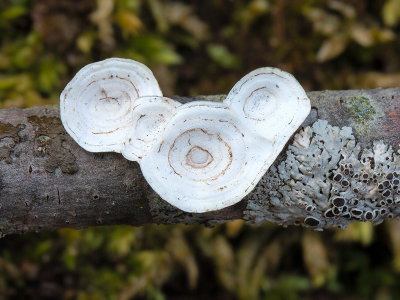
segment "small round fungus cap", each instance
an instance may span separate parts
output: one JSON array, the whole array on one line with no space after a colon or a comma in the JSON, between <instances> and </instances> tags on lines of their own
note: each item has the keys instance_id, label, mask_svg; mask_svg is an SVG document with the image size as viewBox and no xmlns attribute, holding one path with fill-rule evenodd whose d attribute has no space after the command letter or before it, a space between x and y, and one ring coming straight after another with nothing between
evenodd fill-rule
<instances>
[{"instance_id":1,"label":"small round fungus cap","mask_svg":"<svg viewBox=\"0 0 400 300\"><path fill-rule=\"evenodd\" d=\"M132 123L127 136L125 139L125 146L121 152L125 158L135 161L138 161L142 159L156 142L162 137L166 124L176 112L176 108L182 104L166 97L141 97L136 100L133 108Z\"/></svg>"},{"instance_id":2,"label":"small round fungus cap","mask_svg":"<svg viewBox=\"0 0 400 300\"><path fill-rule=\"evenodd\" d=\"M297 80L292 75L277 68L264 67L254 70L245 76L235 84L224 102L231 107L234 112L244 119L248 128L257 135L263 136L269 139L280 138L287 139L299 126L309 114L311 108L309 100L304 90Z\"/></svg>"},{"instance_id":3,"label":"small round fungus cap","mask_svg":"<svg viewBox=\"0 0 400 300\"><path fill-rule=\"evenodd\" d=\"M81 69L68 84L60 95L60 111L61 119L66 130L77 143L87 151L96 152L104 152L108 151L121 152L127 133L133 123L132 108L137 98L147 96L163 96L155 78L150 70L144 65L133 60L117 58L111 58L102 61L90 64Z\"/></svg>"}]
</instances>

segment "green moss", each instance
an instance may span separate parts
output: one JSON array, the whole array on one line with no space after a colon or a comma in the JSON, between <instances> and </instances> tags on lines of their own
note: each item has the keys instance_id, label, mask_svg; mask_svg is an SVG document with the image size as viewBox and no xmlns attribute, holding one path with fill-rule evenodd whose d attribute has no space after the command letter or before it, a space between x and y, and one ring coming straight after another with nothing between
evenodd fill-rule
<instances>
[{"instance_id":1,"label":"green moss","mask_svg":"<svg viewBox=\"0 0 400 300\"><path fill-rule=\"evenodd\" d=\"M347 108L348 110L351 114L354 121L359 124L365 124L373 120L377 113L376 109L372 106L369 98L364 96L359 96L361 97L352 97L347 103Z\"/></svg>"}]
</instances>

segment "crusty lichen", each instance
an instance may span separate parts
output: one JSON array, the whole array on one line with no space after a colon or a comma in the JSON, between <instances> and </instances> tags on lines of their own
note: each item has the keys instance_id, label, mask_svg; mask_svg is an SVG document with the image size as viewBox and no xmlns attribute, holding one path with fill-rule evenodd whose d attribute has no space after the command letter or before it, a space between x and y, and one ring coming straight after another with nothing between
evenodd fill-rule
<instances>
[{"instance_id":1,"label":"crusty lichen","mask_svg":"<svg viewBox=\"0 0 400 300\"><path fill-rule=\"evenodd\" d=\"M19 136L19 132L25 128L25 125L21 124L14 126L12 124L6 123L1 123L0 121L0 161L4 160L6 163L10 164L12 161L10 155L12 152L17 142L19 142L20 138Z\"/></svg>"},{"instance_id":2,"label":"crusty lichen","mask_svg":"<svg viewBox=\"0 0 400 300\"><path fill-rule=\"evenodd\" d=\"M58 167L63 173L74 174L79 170L74 156L69 150L62 146L65 139L65 131L59 118L53 117L45 117L31 116L27 119L34 126L35 134L35 155L38 156L46 157L44 164L44 169L48 172L53 173Z\"/></svg>"},{"instance_id":3,"label":"crusty lichen","mask_svg":"<svg viewBox=\"0 0 400 300\"><path fill-rule=\"evenodd\" d=\"M26 126L22 125L14 126L13 125L8 123L4 123L0 122L0 140L6 137L12 138L14 139L18 139L18 133Z\"/></svg>"},{"instance_id":4,"label":"crusty lichen","mask_svg":"<svg viewBox=\"0 0 400 300\"><path fill-rule=\"evenodd\" d=\"M247 221L253 224L260 224L268 221L286 226L291 224L308 226L319 229L335 226L343 228L353 221L370 221L376 224L380 223L385 219L396 217L400 214L400 157L392 149L381 142L374 142L372 149L361 149L355 140L350 127L340 128L331 126L325 121L319 120L311 127L307 127L295 136L293 144L288 148L286 160L272 167L257 185L254 192L248 197L248 203L244 214Z\"/></svg>"},{"instance_id":5,"label":"crusty lichen","mask_svg":"<svg viewBox=\"0 0 400 300\"><path fill-rule=\"evenodd\" d=\"M352 97L347 103L347 107L352 116L355 121L361 123L365 123L372 120L376 114L376 109L372 106L369 98L365 96L362 96L358 97Z\"/></svg>"},{"instance_id":6,"label":"crusty lichen","mask_svg":"<svg viewBox=\"0 0 400 300\"><path fill-rule=\"evenodd\" d=\"M359 134L366 134L370 130L371 124L375 122L379 122L379 118L383 117L381 109L377 107L374 100L366 95L361 94L361 95L350 97L346 104L347 111L350 113L352 121L352 127L356 129Z\"/></svg>"}]
</instances>

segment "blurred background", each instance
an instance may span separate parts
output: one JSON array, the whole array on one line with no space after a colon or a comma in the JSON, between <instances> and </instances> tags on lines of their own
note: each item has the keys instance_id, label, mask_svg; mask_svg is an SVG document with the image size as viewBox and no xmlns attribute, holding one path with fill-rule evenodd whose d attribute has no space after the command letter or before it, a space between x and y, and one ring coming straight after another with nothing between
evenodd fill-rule
<instances>
[{"instance_id":1,"label":"blurred background","mask_svg":"<svg viewBox=\"0 0 400 300\"><path fill-rule=\"evenodd\" d=\"M371 88L400 86L400 0L363 0L329 1L307 0L203 0L181 1L143 0L0 0L0 108L37 106L57 103L60 92L77 71L86 64L113 56L131 58L147 64L155 74L166 96L228 93L234 83L249 71L262 66L278 67L294 74L306 90ZM100 227L81 230L63 229L56 231L7 236L0 239L0 299L287 299L400 299L400 221L393 221L374 227L369 223L356 223L345 230L334 229L316 232L297 227L282 228L269 224L259 227L245 226L241 220L209 228L198 226L149 226L134 228L128 226Z\"/></svg>"}]
</instances>

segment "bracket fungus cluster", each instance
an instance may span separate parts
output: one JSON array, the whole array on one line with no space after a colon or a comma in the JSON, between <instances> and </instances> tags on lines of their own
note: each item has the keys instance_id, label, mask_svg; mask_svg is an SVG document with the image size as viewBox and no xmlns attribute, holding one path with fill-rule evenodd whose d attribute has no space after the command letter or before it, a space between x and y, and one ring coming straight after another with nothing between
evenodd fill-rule
<instances>
[{"instance_id":1,"label":"bracket fungus cluster","mask_svg":"<svg viewBox=\"0 0 400 300\"><path fill-rule=\"evenodd\" d=\"M78 144L88 151L95 152L115 151L121 154L128 159L139 162L143 175L151 186L164 200L185 211L198 213L220 209L235 204L251 191L279 154L290 137L298 128L310 112L310 102L301 86L292 75L274 68L262 68L252 71L235 84L225 100L221 103L199 101L183 104L163 96L151 71L142 64L128 59L113 58L88 65L78 72L61 94L60 114L65 128Z\"/></svg>"}]
</instances>

